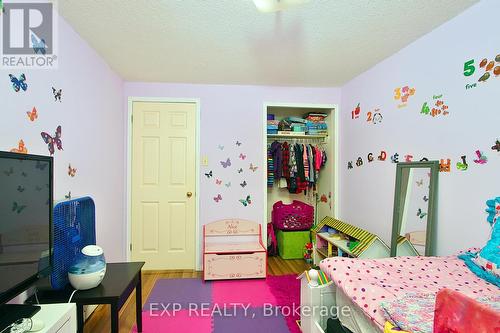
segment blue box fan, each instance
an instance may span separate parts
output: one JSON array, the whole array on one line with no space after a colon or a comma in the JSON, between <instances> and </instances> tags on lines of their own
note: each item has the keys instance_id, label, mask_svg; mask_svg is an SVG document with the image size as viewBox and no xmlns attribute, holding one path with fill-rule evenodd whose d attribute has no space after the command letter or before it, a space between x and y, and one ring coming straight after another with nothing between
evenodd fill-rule
<instances>
[{"instance_id":1,"label":"blue box fan","mask_svg":"<svg viewBox=\"0 0 500 333\"><path fill-rule=\"evenodd\" d=\"M76 257L86 245L96 245L95 218L95 204L91 197L82 197L58 203L54 208L53 237L54 242L52 270L51 273L51 284L53 289L62 289L69 283L68 274L69 269Z\"/></svg>"}]
</instances>

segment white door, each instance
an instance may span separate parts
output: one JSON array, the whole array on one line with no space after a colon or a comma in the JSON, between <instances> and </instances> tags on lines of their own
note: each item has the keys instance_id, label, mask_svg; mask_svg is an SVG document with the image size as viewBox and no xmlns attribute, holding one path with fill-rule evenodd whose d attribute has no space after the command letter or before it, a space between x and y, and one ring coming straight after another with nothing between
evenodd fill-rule
<instances>
[{"instance_id":1,"label":"white door","mask_svg":"<svg viewBox=\"0 0 500 333\"><path fill-rule=\"evenodd\" d=\"M196 172L195 144L196 128L196 103L142 102L132 102L132 173L131 252L131 260L146 261L145 269L155 270L176 269L195 269L195 242L196 224L195 220Z\"/></svg>"}]
</instances>

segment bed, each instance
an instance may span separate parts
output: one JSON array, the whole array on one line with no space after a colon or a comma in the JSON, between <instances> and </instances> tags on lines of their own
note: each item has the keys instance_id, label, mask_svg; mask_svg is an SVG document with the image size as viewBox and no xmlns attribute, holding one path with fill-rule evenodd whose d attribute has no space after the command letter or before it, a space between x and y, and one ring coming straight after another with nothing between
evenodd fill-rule
<instances>
[{"instance_id":1,"label":"bed","mask_svg":"<svg viewBox=\"0 0 500 333\"><path fill-rule=\"evenodd\" d=\"M355 333L368 333L383 332L385 320L381 306L381 302L394 300L410 293L436 293L445 287L459 292L474 299L500 294L500 289L494 285L478 277L468 269L464 262L455 256L445 257L397 257L381 259L369 259L365 260L335 257L324 259L320 264L320 268L335 282L337 307L350 306L350 315L343 315L341 310L339 318L343 325Z\"/></svg>"}]
</instances>

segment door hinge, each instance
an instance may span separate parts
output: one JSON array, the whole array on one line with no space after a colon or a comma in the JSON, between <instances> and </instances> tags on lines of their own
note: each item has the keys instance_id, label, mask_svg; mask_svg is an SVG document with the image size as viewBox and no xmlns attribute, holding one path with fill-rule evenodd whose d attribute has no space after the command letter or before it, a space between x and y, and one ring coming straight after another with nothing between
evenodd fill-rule
<instances>
[{"instance_id":1,"label":"door hinge","mask_svg":"<svg viewBox=\"0 0 500 333\"><path fill-rule=\"evenodd\" d=\"M132 243L129 244L130 251L132 251Z\"/></svg>"}]
</instances>

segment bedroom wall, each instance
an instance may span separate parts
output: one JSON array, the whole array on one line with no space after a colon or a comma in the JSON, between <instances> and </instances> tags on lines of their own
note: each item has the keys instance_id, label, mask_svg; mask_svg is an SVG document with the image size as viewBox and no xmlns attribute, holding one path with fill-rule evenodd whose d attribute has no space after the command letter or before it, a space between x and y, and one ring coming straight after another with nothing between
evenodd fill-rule
<instances>
[{"instance_id":1,"label":"bedroom wall","mask_svg":"<svg viewBox=\"0 0 500 333\"><path fill-rule=\"evenodd\" d=\"M481 1L457 17L446 23L354 79L342 87L341 128L341 218L378 234L390 245L396 165L391 162L391 156L398 152L400 162L409 153L418 161L423 157L431 159L451 159L451 172L440 172L439 181L437 243L437 254L444 255L472 246L483 246L489 235L490 229L485 219L485 200L500 195L499 181L500 153L491 148L500 137L499 121L500 117L500 76L491 75L487 81L478 82L485 70L478 65L484 57L490 61L500 54L500 39L496 31L497 14L500 10L500 1ZM434 116L420 113L426 101L431 108L441 99L449 108ZM414 94L408 97L407 103L395 99L395 87L415 88ZM367 111L376 112L377 108L384 118L380 123L367 122ZM464 76L464 63L472 58L476 67L474 75ZM485 164L477 164L472 160L477 159L476 150L483 151L489 161ZM462 155L466 155L468 168L465 172L456 169ZM387 160L383 162L376 160L382 149L387 152ZM359 118L352 119L352 112L360 102ZM368 163L367 156L371 151L376 159ZM356 163L359 156L363 159L363 165L358 167ZM348 169L348 161L353 162L353 169Z\"/></svg>"},{"instance_id":2,"label":"bedroom wall","mask_svg":"<svg viewBox=\"0 0 500 333\"><path fill-rule=\"evenodd\" d=\"M200 99L200 156L208 156L208 166L200 166L201 176L199 193L200 203L200 226L219 219L235 217L262 222L265 203L263 199L265 188L263 176L267 166L262 165L264 159L263 148L263 107L265 102L284 103L340 104L340 88L316 88L214 85L124 82L124 102L127 103L129 97L152 97ZM237 200L246 198L247 194L251 196L251 203L245 207ZM230 158L232 165L228 168L222 168L220 161L226 161ZM214 177L209 180L204 174L212 170ZM249 169L250 163L257 167L255 173ZM248 184L244 189L239 185L244 179ZM219 193L223 199L217 203L214 199ZM216 186L215 178L221 179L224 183ZM245 161L239 158L240 152L246 155ZM244 170L240 175L237 171L240 167ZM241 142L241 146L236 146L236 141ZM231 187L224 186L230 181ZM129 111L125 105L125 114Z\"/></svg>"},{"instance_id":3,"label":"bedroom wall","mask_svg":"<svg viewBox=\"0 0 500 333\"><path fill-rule=\"evenodd\" d=\"M54 153L55 166L54 183L56 200L63 200L70 190L73 197L89 195L96 201L96 215L97 243L103 247L108 262L125 260L124 188L124 142L122 92L122 81L95 52L63 19L59 17L59 69L13 70L0 70L0 98L2 105L0 127L0 150L9 150L18 146L18 141L22 139L30 153L48 155L47 145L43 141L40 134L43 130L53 135L58 125L62 125L62 136L63 150ZM27 91L14 92L7 74L11 73L17 76L25 72L28 85ZM62 102L55 102L51 87L62 88ZM28 118L27 114L34 106L38 111L38 119L32 122ZM75 178L68 175L68 167L70 163L77 170Z\"/></svg>"}]
</instances>

